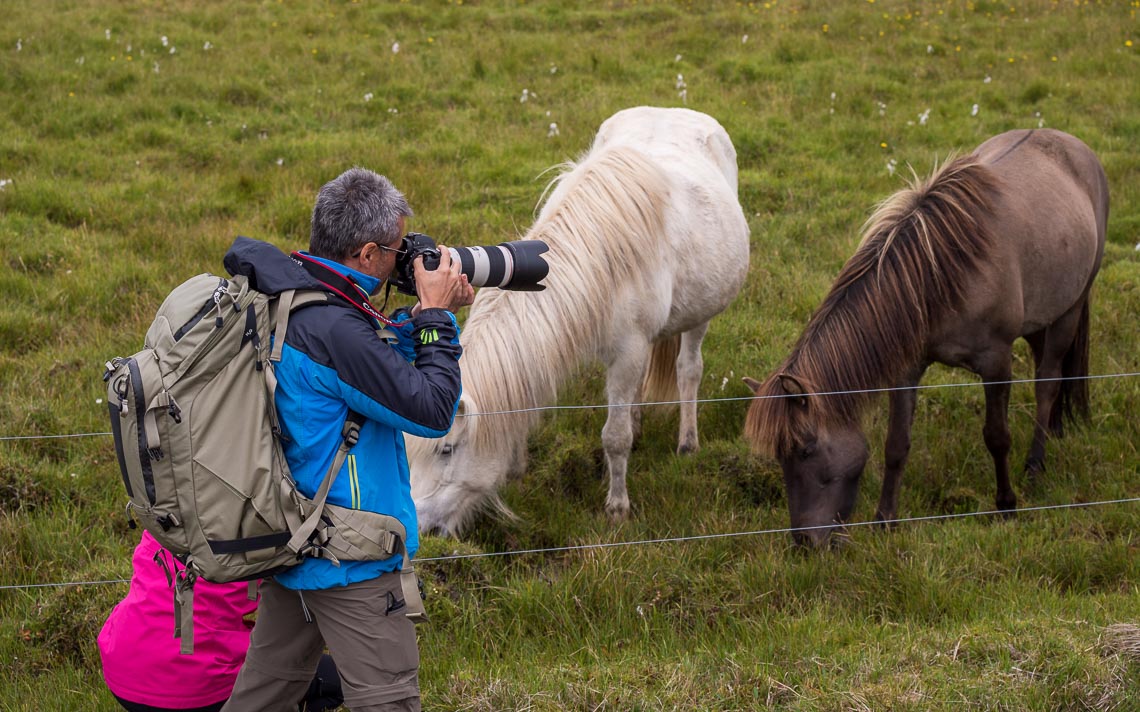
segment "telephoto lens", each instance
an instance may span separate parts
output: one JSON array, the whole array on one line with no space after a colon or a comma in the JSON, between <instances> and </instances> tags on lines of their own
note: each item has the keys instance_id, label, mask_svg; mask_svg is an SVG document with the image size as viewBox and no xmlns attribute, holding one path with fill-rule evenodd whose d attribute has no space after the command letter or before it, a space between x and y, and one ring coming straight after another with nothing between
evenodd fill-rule
<instances>
[{"instance_id":1,"label":"telephoto lens","mask_svg":"<svg viewBox=\"0 0 1140 712\"><path fill-rule=\"evenodd\" d=\"M452 260L458 262L462 273L466 275L470 284L475 287L489 286L514 291L542 291L546 286L538 283L549 273L549 266L541 255L550 249L544 242L537 240L518 240L490 246L448 248ZM425 269L433 270L439 267L440 253L432 237L419 233L410 233L403 239L402 252L398 257L395 270L389 279L398 290L406 294L415 295L414 274L414 259L423 255Z\"/></svg>"}]
</instances>

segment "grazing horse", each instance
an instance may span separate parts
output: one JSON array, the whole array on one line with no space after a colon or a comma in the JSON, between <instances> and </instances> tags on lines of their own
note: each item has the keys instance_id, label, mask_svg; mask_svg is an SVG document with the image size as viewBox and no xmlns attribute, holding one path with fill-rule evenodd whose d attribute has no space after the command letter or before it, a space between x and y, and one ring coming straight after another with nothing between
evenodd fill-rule
<instances>
[{"instance_id":1,"label":"grazing horse","mask_svg":"<svg viewBox=\"0 0 1140 712\"><path fill-rule=\"evenodd\" d=\"M1013 130L989 139L969 155L950 160L925 180L918 179L882 203L868 221L861 241L781 367L763 383L745 379L759 398L751 404L743 432L757 450L776 456L783 468L792 528L817 527L794 535L797 542L821 545L851 514L868 451L859 419L873 389L891 387L882 489L875 519L888 522L896 516L901 477L909 451L917 384L932 361L968 369L983 378L986 407L984 440L996 467L997 509L1015 510L1016 498L1010 483L1008 456L1011 441L1007 422L1012 343L1021 336L1029 343L1035 362L1036 427L1024 468L1032 477L1044 469L1046 434L1062 435L1062 418L1088 414L1087 381L1090 289L1103 257L1109 194L1104 171L1094 153L1081 141L1057 130Z\"/></svg>"},{"instance_id":2,"label":"grazing horse","mask_svg":"<svg viewBox=\"0 0 1140 712\"><path fill-rule=\"evenodd\" d=\"M606 367L606 395L610 406L602 437L610 483L605 509L614 521L628 517L627 460L641 415L628 405L663 391L652 385L668 383L681 404L678 453L698 448L695 399L703 368L701 344L712 318L728 306L744 281L749 262L749 228L738 200L736 152L727 133L715 119L692 110L639 107L621 111L603 122L589 152L565 168L546 188L547 199L525 238L548 243L546 290L538 293L480 289L463 329L463 393L454 427L440 440L409 439L409 461L420 529L457 536L476 510L489 506L509 515L496 491L507 475L525 472L528 432L539 420L538 408L555 403L560 387L585 364L600 361Z\"/></svg>"}]
</instances>

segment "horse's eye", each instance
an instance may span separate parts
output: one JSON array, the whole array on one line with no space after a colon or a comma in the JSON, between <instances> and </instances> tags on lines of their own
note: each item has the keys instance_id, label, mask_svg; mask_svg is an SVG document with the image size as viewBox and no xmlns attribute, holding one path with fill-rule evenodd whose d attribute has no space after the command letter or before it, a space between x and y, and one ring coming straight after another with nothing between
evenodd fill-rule
<instances>
[{"instance_id":1,"label":"horse's eye","mask_svg":"<svg viewBox=\"0 0 1140 712\"><path fill-rule=\"evenodd\" d=\"M812 456L816 451L816 445L814 442L804 445L801 449L799 455L802 459L806 459Z\"/></svg>"},{"instance_id":2,"label":"horse's eye","mask_svg":"<svg viewBox=\"0 0 1140 712\"><path fill-rule=\"evenodd\" d=\"M444 456L450 456L452 453L454 448L453 445L448 443L443 445L439 453Z\"/></svg>"}]
</instances>

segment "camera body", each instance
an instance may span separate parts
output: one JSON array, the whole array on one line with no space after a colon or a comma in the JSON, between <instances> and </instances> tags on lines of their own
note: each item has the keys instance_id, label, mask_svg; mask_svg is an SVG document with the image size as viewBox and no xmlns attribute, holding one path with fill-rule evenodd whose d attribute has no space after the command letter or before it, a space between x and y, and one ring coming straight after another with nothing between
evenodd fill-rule
<instances>
[{"instance_id":1,"label":"camera body","mask_svg":"<svg viewBox=\"0 0 1140 712\"><path fill-rule=\"evenodd\" d=\"M459 263L461 272L467 276L470 284L475 287L489 286L515 291L541 291L546 287L538 283L547 276L550 267L540 255L550 249L544 242L536 240L520 240L488 246L448 248L452 260ZM394 269L388 280L401 293L416 296L414 277L414 263L416 258L422 256L425 269L434 271L440 265L441 253L433 238L425 234L411 232L403 238Z\"/></svg>"}]
</instances>

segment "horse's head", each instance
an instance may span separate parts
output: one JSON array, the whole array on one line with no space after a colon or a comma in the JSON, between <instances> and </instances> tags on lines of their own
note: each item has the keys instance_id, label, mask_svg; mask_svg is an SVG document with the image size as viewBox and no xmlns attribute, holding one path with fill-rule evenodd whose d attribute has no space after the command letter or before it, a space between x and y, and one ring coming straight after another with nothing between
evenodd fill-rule
<instances>
[{"instance_id":1,"label":"horse's head","mask_svg":"<svg viewBox=\"0 0 1140 712\"><path fill-rule=\"evenodd\" d=\"M792 533L798 545L822 546L831 542L831 534L840 530L853 511L859 483L868 455L868 448L859 423L827 418L821 400L824 396L809 397L807 388L794 376L785 373L775 375L762 384L748 377L744 380L759 398L750 407L744 431L756 449L774 455L782 466L792 529L808 529Z\"/></svg>"},{"instance_id":2,"label":"horse's head","mask_svg":"<svg viewBox=\"0 0 1140 712\"><path fill-rule=\"evenodd\" d=\"M411 480L411 488L417 511L420 532L457 536L476 513L488 506L510 515L496 493L511 464L504 454L483 452L477 448L475 436L479 426L476 407L471 397L465 394L461 397L453 427L445 437L437 439L406 437Z\"/></svg>"}]
</instances>

